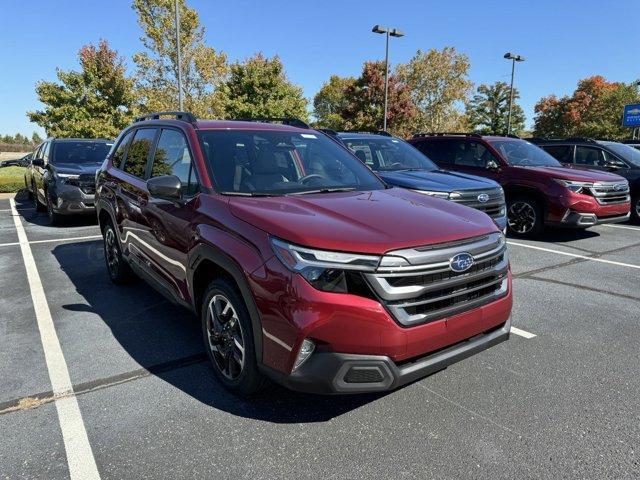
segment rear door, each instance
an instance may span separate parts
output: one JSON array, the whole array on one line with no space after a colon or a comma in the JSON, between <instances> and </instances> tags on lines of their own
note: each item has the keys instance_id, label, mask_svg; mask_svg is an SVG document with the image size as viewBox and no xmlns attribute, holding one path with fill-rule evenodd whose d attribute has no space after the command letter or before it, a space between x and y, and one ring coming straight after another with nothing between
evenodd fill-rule
<instances>
[{"instance_id":1,"label":"rear door","mask_svg":"<svg viewBox=\"0 0 640 480\"><path fill-rule=\"evenodd\" d=\"M154 274L160 276L176 296L184 300L188 298L186 270L188 252L194 233L192 224L196 211L200 189L197 174L192 160L193 156L185 135L178 129L162 128L154 153L151 169L150 178L167 175L174 175L180 179L182 186L182 199L176 202L150 196L149 201L141 208L150 228L149 232L148 253Z\"/></svg>"},{"instance_id":2,"label":"rear door","mask_svg":"<svg viewBox=\"0 0 640 480\"><path fill-rule=\"evenodd\" d=\"M40 150L39 154L44 163L42 166L34 166L32 170L32 181L35 188L34 194L39 198L42 204L46 204L46 199L44 193L44 183L43 178L48 164L50 160L51 141L46 141Z\"/></svg>"},{"instance_id":3,"label":"rear door","mask_svg":"<svg viewBox=\"0 0 640 480\"><path fill-rule=\"evenodd\" d=\"M148 234L150 228L142 211L148 201L148 194L146 183L149 161L152 154L158 132L158 128L139 128L135 132L127 151L119 176L113 179L117 182L116 191L117 204L121 210L119 214L121 241L125 252L129 254L132 261L145 270L150 268L150 261L146 253L145 245Z\"/></svg>"},{"instance_id":4,"label":"rear door","mask_svg":"<svg viewBox=\"0 0 640 480\"><path fill-rule=\"evenodd\" d=\"M446 139L429 141L424 143L424 147L418 148L439 165L443 169L462 172L493 179L499 181L501 176L498 171L490 170L487 166L488 162L493 161L497 166L502 164L483 143L475 140L465 138L455 139Z\"/></svg>"}]
</instances>

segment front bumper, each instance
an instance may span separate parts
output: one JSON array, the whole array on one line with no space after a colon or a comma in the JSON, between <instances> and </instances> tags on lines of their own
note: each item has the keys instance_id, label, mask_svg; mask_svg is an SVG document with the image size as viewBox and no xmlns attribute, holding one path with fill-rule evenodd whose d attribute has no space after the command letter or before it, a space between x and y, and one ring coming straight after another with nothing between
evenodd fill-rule
<instances>
[{"instance_id":1,"label":"front bumper","mask_svg":"<svg viewBox=\"0 0 640 480\"><path fill-rule=\"evenodd\" d=\"M70 185L60 185L56 187L55 194L51 195L52 206L54 213L63 215L82 214L90 214L95 213L95 193L85 193L81 188Z\"/></svg>"},{"instance_id":2,"label":"front bumper","mask_svg":"<svg viewBox=\"0 0 640 480\"><path fill-rule=\"evenodd\" d=\"M599 217L595 214L591 213L583 213L571 211L557 224L561 226L577 228L586 228L601 224L626 222L630 217L630 212L623 215L618 215L603 217Z\"/></svg>"},{"instance_id":3,"label":"front bumper","mask_svg":"<svg viewBox=\"0 0 640 480\"><path fill-rule=\"evenodd\" d=\"M510 334L510 318L504 324L440 350L412 360L398 364L387 356L371 355L361 355L327 352L314 353L299 369L288 375L263 366L263 372L277 382L293 390L319 394L341 394L375 392L392 390L444 369L455 363L507 340Z\"/></svg>"}]
</instances>

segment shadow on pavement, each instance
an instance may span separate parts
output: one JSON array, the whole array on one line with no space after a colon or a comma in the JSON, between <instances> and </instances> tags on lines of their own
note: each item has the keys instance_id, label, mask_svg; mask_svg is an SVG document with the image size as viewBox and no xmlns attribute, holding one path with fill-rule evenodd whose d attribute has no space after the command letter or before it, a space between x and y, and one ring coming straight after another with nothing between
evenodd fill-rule
<instances>
[{"instance_id":1,"label":"shadow on pavement","mask_svg":"<svg viewBox=\"0 0 640 480\"><path fill-rule=\"evenodd\" d=\"M527 239L528 241L546 243L546 242L563 243L571 242L577 240L587 239L601 236L599 232L589 229L571 229L547 228L541 235L535 238ZM520 240L523 238L508 233L508 239L516 241Z\"/></svg>"},{"instance_id":2,"label":"shadow on pavement","mask_svg":"<svg viewBox=\"0 0 640 480\"><path fill-rule=\"evenodd\" d=\"M53 229L57 229L71 227L80 227L98 225L96 214L87 214L63 216L59 225L52 225L46 213L36 211L33 200L29 196L28 192L23 189L18 192L14 199L16 208L21 215L25 222L35 225L49 227Z\"/></svg>"},{"instance_id":3,"label":"shadow on pavement","mask_svg":"<svg viewBox=\"0 0 640 480\"><path fill-rule=\"evenodd\" d=\"M60 244L53 249L53 253L63 271L73 283L77 291L84 299L86 303L62 305L65 310L91 312L100 316L125 351L140 365L158 377L205 404L238 416L278 423L317 422L326 421L384 396L384 394L375 394L348 396L324 396L296 393L274 385L258 396L249 400L233 396L217 383L205 353L198 320L192 313L181 307L174 306L144 282L138 281L126 286L116 286L111 283L106 272L101 241ZM185 359L185 367L180 366L180 359ZM168 370L162 365L172 365Z\"/></svg>"}]
</instances>

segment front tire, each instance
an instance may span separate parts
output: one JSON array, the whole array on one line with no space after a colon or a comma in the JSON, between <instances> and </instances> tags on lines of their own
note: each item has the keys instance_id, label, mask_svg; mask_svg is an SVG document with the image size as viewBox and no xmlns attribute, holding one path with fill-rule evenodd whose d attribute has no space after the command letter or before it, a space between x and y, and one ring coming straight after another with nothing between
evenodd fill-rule
<instances>
[{"instance_id":1,"label":"front tire","mask_svg":"<svg viewBox=\"0 0 640 480\"><path fill-rule=\"evenodd\" d=\"M130 266L126 262L122 255L118 237L112 224L108 222L103 229L104 253L107 271L112 282L118 285L128 283L134 276Z\"/></svg>"},{"instance_id":2,"label":"front tire","mask_svg":"<svg viewBox=\"0 0 640 480\"><path fill-rule=\"evenodd\" d=\"M536 199L529 197L517 197L507 202L508 228L509 232L515 236L526 238L532 238L537 236L541 233L543 228L542 209L539 203Z\"/></svg>"},{"instance_id":3,"label":"front tire","mask_svg":"<svg viewBox=\"0 0 640 480\"><path fill-rule=\"evenodd\" d=\"M640 222L640 193L638 193L632 197L631 204L631 219L634 223L639 224Z\"/></svg>"},{"instance_id":4,"label":"front tire","mask_svg":"<svg viewBox=\"0 0 640 480\"><path fill-rule=\"evenodd\" d=\"M33 197L34 207L37 212L41 212L45 210L45 206L39 201L38 195L38 191L35 184L32 183L32 187Z\"/></svg>"},{"instance_id":5,"label":"front tire","mask_svg":"<svg viewBox=\"0 0 640 480\"><path fill-rule=\"evenodd\" d=\"M47 194L46 196L46 201L47 199L46 208L47 214L49 218L51 225L56 226L60 224L61 217L62 216L53 211L53 205L51 199Z\"/></svg>"},{"instance_id":6,"label":"front tire","mask_svg":"<svg viewBox=\"0 0 640 480\"><path fill-rule=\"evenodd\" d=\"M201 310L201 320L204 343L215 374L219 382L232 393L244 396L248 396L259 392L265 384L265 379L259 371L257 365L251 320L245 303L235 286L225 279L216 279L210 283L204 294Z\"/></svg>"}]
</instances>

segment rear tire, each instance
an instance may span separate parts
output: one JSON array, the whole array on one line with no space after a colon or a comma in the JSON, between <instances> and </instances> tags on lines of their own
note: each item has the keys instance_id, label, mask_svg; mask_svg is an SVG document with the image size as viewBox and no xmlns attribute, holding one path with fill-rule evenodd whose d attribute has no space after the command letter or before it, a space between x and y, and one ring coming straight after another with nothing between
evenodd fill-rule
<instances>
[{"instance_id":1,"label":"rear tire","mask_svg":"<svg viewBox=\"0 0 640 480\"><path fill-rule=\"evenodd\" d=\"M34 204L34 207L37 212L41 212L45 211L45 206L39 201L38 194L35 184L32 184L32 196Z\"/></svg>"},{"instance_id":2,"label":"rear tire","mask_svg":"<svg viewBox=\"0 0 640 480\"><path fill-rule=\"evenodd\" d=\"M220 278L210 283L204 294L200 313L203 337L207 353L218 381L226 388L233 393L242 396L248 396L258 393L266 385L266 379L258 370L250 315L243 299L233 284L226 279Z\"/></svg>"},{"instance_id":3,"label":"rear tire","mask_svg":"<svg viewBox=\"0 0 640 480\"><path fill-rule=\"evenodd\" d=\"M542 208L537 200L531 197L517 197L507 201L508 231L515 236L526 238L533 238L537 236L542 232L543 228Z\"/></svg>"},{"instance_id":4,"label":"rear tire","mask_svg":"<svg viewBox=\"0 0 640 480\"><path fill-rule=\"evenodd\" d=\"M105 260L108 274L112 282L117 285L125 284L131 281L134 277L133 271L124 258L123 258L117 234L111 222L108 222L103 229L103 240Z\"/></svg>"}]
</instances>

